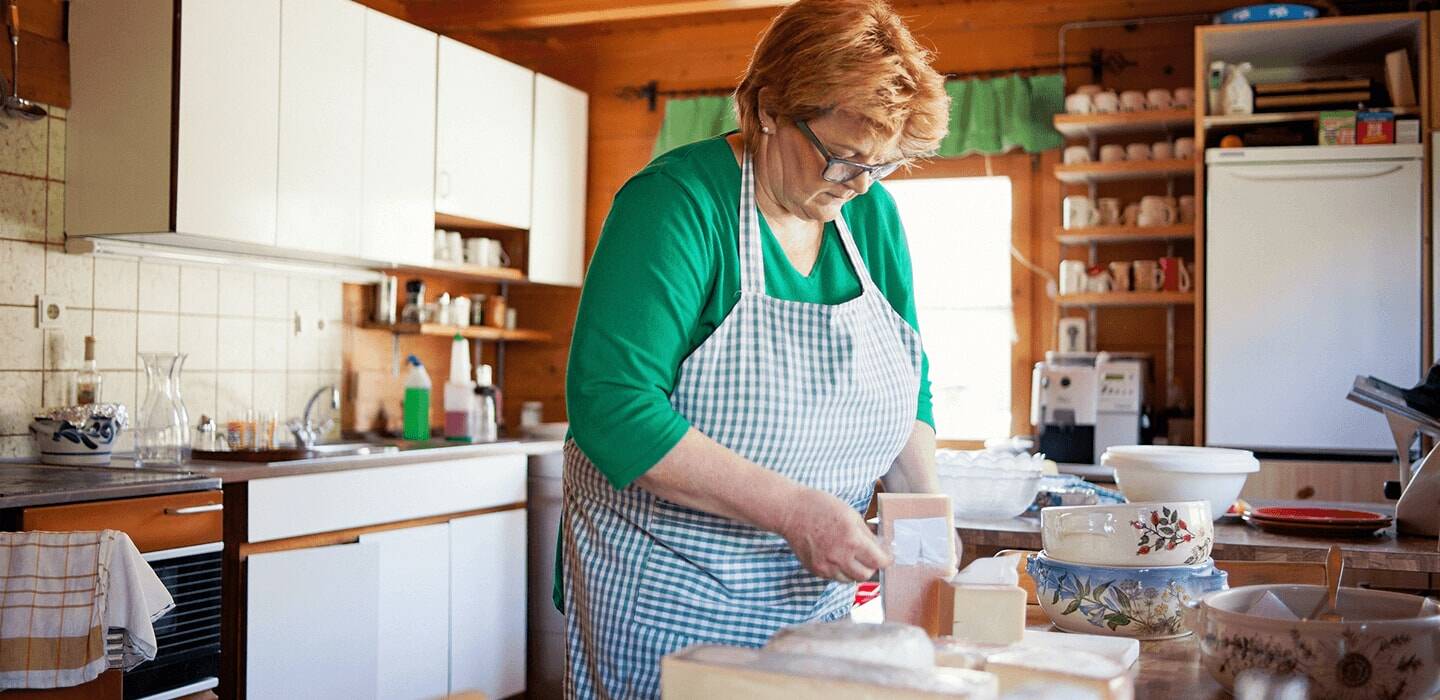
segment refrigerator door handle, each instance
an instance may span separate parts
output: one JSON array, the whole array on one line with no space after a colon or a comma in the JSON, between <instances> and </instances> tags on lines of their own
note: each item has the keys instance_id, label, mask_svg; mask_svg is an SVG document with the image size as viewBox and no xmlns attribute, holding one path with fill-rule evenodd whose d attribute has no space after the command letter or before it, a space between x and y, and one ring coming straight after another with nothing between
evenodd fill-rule
<instances>
[{"instance_id":1,"label":"refrigerator door handle","mask_svg":"<svg viewBox=\"0 0 1440 700\"><path fill-rule=\"evenodd\" d=\"M1315 166L1278 167L1272 166L1254 170L1231 170L1232 174L1238 179L1254 181L1313 181L1369 178L1380 177L1398 172L1403 168L1402 164L1384 165L1355 165L1328 164Z\"/></svg>"}]
</instances>

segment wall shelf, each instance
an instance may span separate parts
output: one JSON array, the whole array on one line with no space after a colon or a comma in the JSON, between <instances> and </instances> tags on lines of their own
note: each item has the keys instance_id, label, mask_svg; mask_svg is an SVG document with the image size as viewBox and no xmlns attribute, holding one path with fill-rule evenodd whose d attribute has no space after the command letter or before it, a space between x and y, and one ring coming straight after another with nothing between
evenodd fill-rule
<instances>
[{"instance_id":1,"label":"wall shelf","mask_svg":"<svg viewBox=\"0 0 1440 700\"><path fill-rule=\"evenodd\" d=\"M1194 125L1195 111L1187 109L1165 110L1102 114L1058 114L1053 119L1054 128L1068 138L1100 137L1120 134L1139 133L1157 133L1188 131Z\"/></svg>"},{"instance_id":2,"label":"wall shelf","mask_svg":"<svg viewBox=\"0 0 1440 700\"><path fill-rule=\"evenodd\" d=\"M486 326L467 326L463 327L429 323L418 324L404 323L391 325L368 322L362 326L367 329L386 331L396 335L416 335L452 337L457 333L468 339L510 342L548 342L552 339L550 334L542 331L519 329L510 330Z\"/></svg>"},{"instance_id":3,"label":"wall shelf","mask_svg":"<svg viewBox=\"0 0 1440 700\"><path fill-rule=\"evenodd\" d=\"M1085 245L1089 244L1166 242L1170 241L1191 240L1195 237L1195 226L1192 222L1166 226L1139 227L1135 226L1103 226L1074 229L1056 227L1054 231L1056 239L1063 245Z\"/></svg>"},{"instance_id":4,"label":"wall shelf","mask_svg":"<svg viewBox=\"0 0 1440 700\"><path fill-rule=\"evenodd\" d=\"M1167 159L1157 160L1079 163L1054 165L1054 177L1067 184L1084 184L1131 180L1162 179L1194 175L1194 159Z\"/></svg>"},{"instance_id":5,"label":"wall shelf","mask_svg":"<svg viewBox=\"0 0 1440 700\"><path fill-rule=\"evenodd\" d=\"M1320 111L1295 111L1293 112L1268 112L1245 115L1207 116L1203 117L1203 124L1206 129L1212 128L1244 126L1301 121L1312 121L1319 118ZM1420 111L1418 107L1385 108L1398 116L1419 115Z\"/></svg>"},{"instance_id":6,"label":"wall shelf","mask_svg":"<svg viewBox=\"0 0 1440 700\"><path fill-rule=\"evenodd\" d=\"M1192 292L1118 292L1073 294L1058 297L1057 301L1063 307L1141 307L1187 305L1194 304L1196 295Z\"/></svg>"},{"instance_id":7,"label":"wall shelf","mask_svg":"<svg viewBox=\"0 0 1440 700\"><path fill-rule=\"evenodd\" d=\"M480 283L515 284L528 284L529 280L521 270L513 268L495 268L464 264L459 265L439 263L428 266L418 266L402 265L394 267L391 271L434 276Z\"/></svg>"}]
</instances>

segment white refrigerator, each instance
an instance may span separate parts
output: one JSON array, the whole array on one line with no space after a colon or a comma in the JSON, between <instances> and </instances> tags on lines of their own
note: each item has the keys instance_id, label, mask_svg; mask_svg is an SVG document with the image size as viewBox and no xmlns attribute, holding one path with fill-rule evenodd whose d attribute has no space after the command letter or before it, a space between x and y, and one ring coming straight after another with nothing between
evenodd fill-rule
<instances>
[{"instance_id":1,"label":"white refrigerator","mask_svg":"<svg viewBox=\"0 0 1440 700\"><path fill-rule=\"evenodd\" d=\"M1356 375L1372 375L1396 385L1411 386L1422 376L1422 147L1418 145L1359 145L1355 146L1207 149L1205 260L1205 443L1274 452L1329 454L1394 452L1394 444L1380 416L1345 399Z\"/></svg>"}]
</instances>

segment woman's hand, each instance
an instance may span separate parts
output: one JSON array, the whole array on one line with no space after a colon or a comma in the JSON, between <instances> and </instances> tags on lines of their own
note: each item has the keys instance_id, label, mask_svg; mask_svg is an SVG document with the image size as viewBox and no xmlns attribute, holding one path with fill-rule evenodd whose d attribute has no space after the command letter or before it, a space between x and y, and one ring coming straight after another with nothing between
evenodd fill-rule
<instances>
[{"instance_id":1,"label":"woman's hand","mask_svg":"<svg viewBox=\"0 0 1440 700\"><path fill-rule=\"evenodd\" d=\"M790 545L804 567L813 574L822 578L844 582L867 581L876 571L891 564L894 558L886 551L858 513L835 496L814 489L801 487L796 490L796 495L777 531Z\"/></svg>"}]
</instances>

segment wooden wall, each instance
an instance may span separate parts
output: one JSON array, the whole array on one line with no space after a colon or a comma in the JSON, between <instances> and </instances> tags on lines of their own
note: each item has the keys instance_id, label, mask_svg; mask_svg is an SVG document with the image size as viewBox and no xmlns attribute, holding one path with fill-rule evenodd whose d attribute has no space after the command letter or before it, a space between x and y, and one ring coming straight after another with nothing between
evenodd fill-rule
<instances>
[{"instance_id":1,"label":"wooden wall","mask_svg":"<svg viewBox=\"0 0 1440 700\"><path fill-rule=\"evenodd\" d=\"M466 36L470 42L584 89L591 95L589 203L587 226L587 248L592 251L612 198L627 178L647 163L664 108L650 113L644 103L617 98L617 89L656 80L667 89L734 85L771 13L740 13L725 19L656 22L536 33ZM1067 22L1192 14L1227 7L1231 2L1172 0L1079 0L1044 2L1017 0L950 0L943 2L896 2L918 37L936 51L936 67L948 71L971 71L1060 61L1057 35ZM1128 28L1069 31L1066 60L1084 60L1092 46L1121 52L1139 64L1104 80L1117 89L1188 85L1193 64L1191 24L1181 23ZM1057 270L1061 252L1051 233L1059 223L1060 199L1070 192L1049 175L1058 153L1036 155L1012 154L991 158L990 172L1009 175L1014 183L1016 244L1046 270ZM1012 269L1021 343L1017 348L1012 373L1015 431L1028 431L1029 367L1052 346L1057 309L1047 300L1044 282L1017 264ZM547 347L527 347L514 353L506 389L513 403L534 398L546 402L547 420L563 419L563 379L567 347L558 341ZM1098 331L1101 348L1151 353L1160 363L1164 361L1165 312L1157 310L1101 311ZM531 287L511 295L525 319L546 316L545 328L567 338L578 295L575 291ZM1193 314L1183 309L1176 317L1178 379L1188 393L1192 382ZM913 178L985 173L984 158L974 157L950 161L936 161L913 173ZM1165 252L1161 245L1138 245L1102 251L1102 260L1157 257ZM1100 193L1135 199L1142 192L1134 187L1113 186ZM1072 85L1090 81L1087 70L1071 70L1067 77ZM1084 249L1067 251L1068 257L1085 258Z\"/></svg>"}]
</instances>

